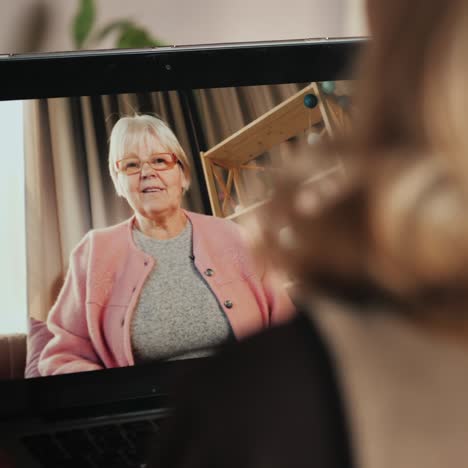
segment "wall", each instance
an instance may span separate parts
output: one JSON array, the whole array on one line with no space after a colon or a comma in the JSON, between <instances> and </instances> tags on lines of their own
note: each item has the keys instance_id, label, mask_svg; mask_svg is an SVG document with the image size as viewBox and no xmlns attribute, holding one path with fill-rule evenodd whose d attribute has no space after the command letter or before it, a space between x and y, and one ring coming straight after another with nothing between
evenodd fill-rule
<instances>
[{"instance_id":1,"label":"wall","mask_svg":"<svg viewBox=\"0 0 468 468\"><path fill-rule=\"evenodd\" d=\"M152 0L96 0L98 8L98 23L102 25L115 19L132 18L169 44L189 44L317 37L331 37L359 35L364 31L361 19L362 0L238 0L229 2L225 0L174 0L170 1ZM70 36L70 26L78 4L78 0L16 0L8 4L8 13L0 15L0 53L63 50L74 49ZM100 43L99 47L113 47L113 39Z\"/></svg>"},{"instance_id":2,"label":"wall","mask_svg":"<svg viewBox=\"0 0 468 468\"><path fill-rule=\"evenodd\" d=\"M365 36L369 34L366 20L364 11L365 9L365 0L346 0L346 12L344 16L344 21L343 28L345 36Z\"/></svg>"}]
</instances>

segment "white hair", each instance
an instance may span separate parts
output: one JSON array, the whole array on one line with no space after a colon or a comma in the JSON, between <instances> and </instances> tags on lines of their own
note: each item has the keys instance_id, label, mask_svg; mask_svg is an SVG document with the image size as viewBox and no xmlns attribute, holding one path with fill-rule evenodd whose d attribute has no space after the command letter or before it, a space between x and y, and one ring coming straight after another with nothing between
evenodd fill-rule
<instances>
[{"instance_id":1,"label":"white hair","mask_svg":"<svg viewBox=\"0 0 468 468\"><path fill-rule=\"evenodd\" d=\"M116 191L119 196L123 196L119 183L116 162L125 157L129 150L139 144L144 139L154 135L167 150L175 154L181 164L186 181L186 185L184 191L188 190L191 178L191 169L187 156L174 133L164 121L154 116L145 114L141 115L137 115L122 117L117 121L112 130L109 141L109 169Z\"/></svg>"}]
</instances>

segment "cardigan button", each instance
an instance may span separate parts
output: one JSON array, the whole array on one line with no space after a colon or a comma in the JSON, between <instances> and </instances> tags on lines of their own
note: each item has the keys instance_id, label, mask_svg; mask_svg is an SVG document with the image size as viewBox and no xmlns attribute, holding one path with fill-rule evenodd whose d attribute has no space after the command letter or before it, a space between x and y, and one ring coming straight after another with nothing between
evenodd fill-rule
<instances>
[{"instance_id":1,"label":"cardigan button","mask_svg":"<svg viewBox=\"0 0 468 468\"><path fill-rule=\"evenodd\" d=\"M144 266L147 266L148 265L148 261L144 261Z\"/></svg>"},{"instance_id":2,"label":"cardigan button","mask_svg":"<svg viewBox=\"0 0 468 468\"><path fill-rule=\"evenodd\" d=\"M224 304L226 308L231 309L233 306L233 302L230 300L226 300L225 302L224 300Z\"/></svg>"},{"instance_id":3,"label":"cardigan button","mask_svg":"<svg viewBox=\"0 0 468 468\"><path fill-rule=\"evenodd\" d=\"M125 323L125 319L122 319L121 322L121 327L123 327Z\"/></svg>"},{"instance_id":4,"label":"cardigan button","mask_svg":"<svg viewBox=\"0 0 468 468\"><path fill-rule=\"evenodd\" d=\"M133 294L136 290L136 287L133 287L132 292Z\"/></svg>"},{"instance_id":5,"label":"cardigan button","mask_svg":"<svg viewBox=\"0 0 468 468\"><path fill-rule=\"evenodd\" d=\"M213 270L210 268L209 268L205 270L204 274L209 277L213 276L214 274L214 270Z\"/></svg>"}]
</instances>

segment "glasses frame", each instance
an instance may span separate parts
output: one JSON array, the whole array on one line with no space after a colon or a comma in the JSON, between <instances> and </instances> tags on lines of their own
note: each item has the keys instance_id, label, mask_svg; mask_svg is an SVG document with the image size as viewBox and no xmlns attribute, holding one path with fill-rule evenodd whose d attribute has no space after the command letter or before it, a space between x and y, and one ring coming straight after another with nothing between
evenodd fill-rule
<instances>
[{"instance_id":1,"label":"glasses frame","mask_svg":"<svg viewBox=\"0 0 468 468\"><path fill-rule=\"evenodd\" d=\"M117 172L128 176L137 174L141 172L145 163L148 163L152 169L158 172L163 172L172 169L177 163L183 168L182 164L175 154L176 153L170 152L162 152L160 153L152 153L151 157L159 155L171 155L172 159L172 164L164 169L156 168L148 161L144 161L141 166L139 170L136 171L129 174L122 170L121 167L122 162L128 159L132 159L136 158L142 160L136 156L122 158L115 163Z\"/></svg>"}]
</instances>

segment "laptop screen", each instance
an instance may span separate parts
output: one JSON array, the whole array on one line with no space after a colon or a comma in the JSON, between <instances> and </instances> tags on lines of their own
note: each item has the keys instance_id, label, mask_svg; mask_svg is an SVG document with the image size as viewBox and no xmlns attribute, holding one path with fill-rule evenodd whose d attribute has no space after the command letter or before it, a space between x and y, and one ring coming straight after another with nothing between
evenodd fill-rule
<instances>
[{"instance_id":1,"label":"laptop screen","mask_svg":"<svg viewBox=\"0 0 468 468\"><path fill-rule=\"evenodd\" d=\"M0 115L4 153L2 177L2 245L0 273L4 306L0 316L0 339L8 349L8 362L1 362L0 378L27 378L92 371L163 361L207 357L225 342L238 340L287 319L294 311L287 284L252 254L243 221L269 200L275 174L288 171L297 155L309 151L317 142L349 127L353 93L353 81L323 77L297 81L255 77L249 85L248 70L243 71L247 78L237 84L204 86L147 86L124 93L106 92L68 94L37 92L38 98L0 100ZM317 159L307 179L316 186L317 199L337 186L345 175L339 156L334 159ZM74 89L79 90L79 76Z\"/></svg>"}]
</instances>

